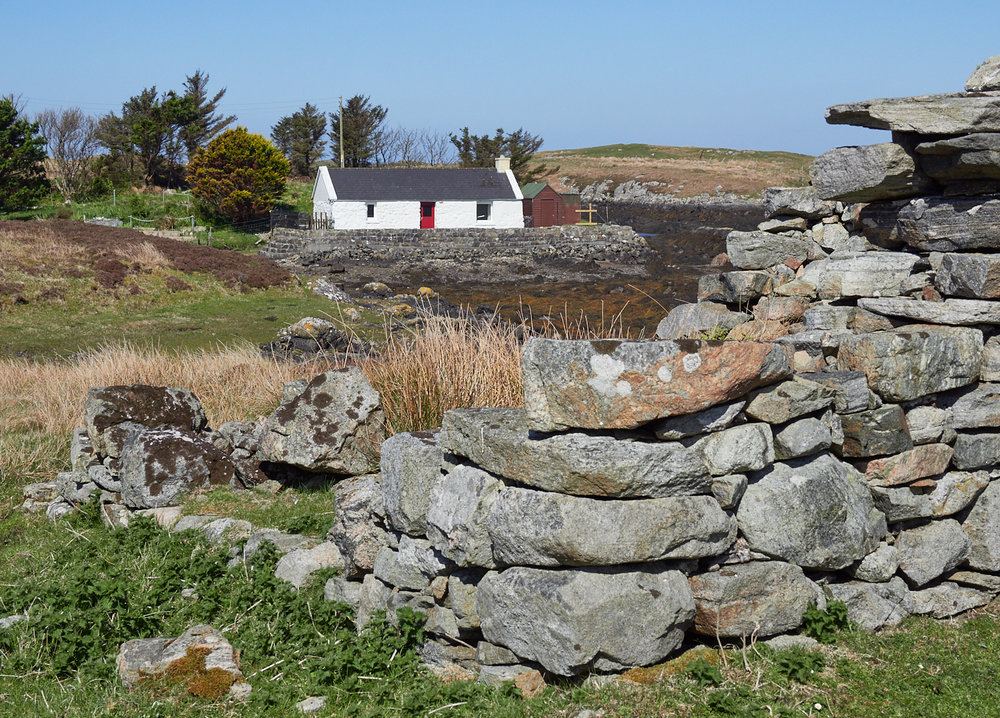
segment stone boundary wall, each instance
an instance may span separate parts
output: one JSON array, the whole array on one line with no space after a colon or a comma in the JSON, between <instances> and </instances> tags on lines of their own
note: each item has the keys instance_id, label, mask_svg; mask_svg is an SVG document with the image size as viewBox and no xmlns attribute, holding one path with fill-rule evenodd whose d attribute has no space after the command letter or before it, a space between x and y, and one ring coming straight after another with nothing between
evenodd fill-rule
<instances>
[{"instance_id":1,"label":"stone boundary wall","mask_svg":"<svg viewBox=\"0 0 1000 718\"><path fill-rule=\"evenodd\" d=\"M272 259L321 255L337 261L388 261L484 259L518 257L529 259L563 259L643 262L651 253L645 241L630 228L616 225L577 226L513 229L490 229L486 228L411 230L302 230L275 228L269 241L261 253Z\"/></svg>"},{"instance_id":2,"label":"stone boundary wall","mask_svg":"<svg viewBox=\"0 0 1000 718\"><path fill-rule=\"evenodd\" d=\"M265 420L207 429L200 403L180 390L114 387L92 390L72 451L74 470L58 477L63 505L98 492L111 522L125 522L132 511L162 511L181 490L219 484L254 485L264 469L325 474L337 482L325 562L343 570L326 584L326 597L354 605L359 628L376 612L410 607L427 615L424 659L444 672L496 681L537 669L560 676L619 672L664 661L694 634L709 642L763 638L798 630L807 606L843 601L853 622L872 631L914 614L946 618L986 604L1000 595L1000 218L1000 193L961 194L992 187L992 180L908 179L919 167L893 161L891 182L874 170L879 155L895 157L921 145L910 129L894 148L841 148L812 167L815 190L774 188L765 194L766 219L756 232L730 232L726 243L733 270L702 277L698 303L675 308L661 323L656 341L528 339L523 351L524 408L460 408L446 413L440 430L395 435L383 442L377 474L357 447L379 438L380 400L356 368L287 387L282 404ZM949 134L982 134L982 104L1000 102L1000 94L971 93L943 99ZM936 158L951 148L951 174L984 173L982 149L989 138L933 140ZM900 120L907 128L926 118L930 98L916 98L920 117ZM954 124L965 110L980 118L964 129ZM164 459L181 452L192 472ZM722 331L727 341L705 340Z\"/></svg>"}]
</instances>

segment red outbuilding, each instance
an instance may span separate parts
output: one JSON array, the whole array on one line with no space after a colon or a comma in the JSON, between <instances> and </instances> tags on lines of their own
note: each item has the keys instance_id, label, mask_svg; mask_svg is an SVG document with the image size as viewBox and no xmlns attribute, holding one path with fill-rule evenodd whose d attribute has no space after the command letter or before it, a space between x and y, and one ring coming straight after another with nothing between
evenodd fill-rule
<instances>
[{"instance_id":1,"label":"red outbuilding","mask_svg":"<svg viewBox=\"0 0 1000 718\"><path fill-rule=\"evenodd\" d=\"M526 184L521 189L523 196L523 210L526 227L538 227L577 224L580 220L578 195L560 195L547 184L535 182Z\"/></svg>"}]
</instances>

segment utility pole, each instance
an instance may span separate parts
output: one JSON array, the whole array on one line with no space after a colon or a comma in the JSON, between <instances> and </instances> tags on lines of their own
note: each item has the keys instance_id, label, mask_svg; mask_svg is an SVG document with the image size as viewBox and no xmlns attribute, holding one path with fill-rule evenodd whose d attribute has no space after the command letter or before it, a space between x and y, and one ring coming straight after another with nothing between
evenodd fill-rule
<instances>
[{"instance_id":1,"label":"utility pole","mask_svg":"<svg viewBox=\"0 0 1000 718\"><path fill-rule=\"evenodd\" d=\"M340 168L344 168L345 165L344 160L343 127L343 109L342 94L339 97L339 115L338 117L339 133L340 163Z\"/></svg>"}]
</instances>

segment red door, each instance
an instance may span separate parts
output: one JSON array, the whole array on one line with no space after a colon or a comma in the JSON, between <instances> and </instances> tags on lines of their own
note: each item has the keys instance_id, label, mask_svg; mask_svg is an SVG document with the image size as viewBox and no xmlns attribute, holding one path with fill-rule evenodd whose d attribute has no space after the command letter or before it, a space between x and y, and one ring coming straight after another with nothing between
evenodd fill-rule
<instances>
[{"instance_id":1,"label":"red door","mask_svg":"<svg viewBox=\"0 0 1000 718\"><path fill-rule=\"evenodd\" d=\"M434 217L435 202L421 202L420 209L420 228L435 228Z\"/></svg>"}]
</instances>

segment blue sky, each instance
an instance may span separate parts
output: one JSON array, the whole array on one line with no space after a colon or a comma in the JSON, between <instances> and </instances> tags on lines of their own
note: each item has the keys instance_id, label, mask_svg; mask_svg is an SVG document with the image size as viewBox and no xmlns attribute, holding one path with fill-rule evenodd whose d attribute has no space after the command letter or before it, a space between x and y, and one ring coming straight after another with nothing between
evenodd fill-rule
<instances>
[{"instance_id":1,"label":"blue sky","mask_svg":"<svg viewBox=\"0 0 1000 718\"><path fill-rule=\"evenodd\" d=\"M21 95L28 112L76 105L97 115L120 108L123 101L145 88L180 89L186 76L199 68L211 74L210 90L227 87L223 108L252 131L268 134L271 126L309 101L327 111L335 109L338 95L365 94L389 109L388 125L450 132L467 125L475 134L522 127L545 138L545 150L625 142L793 151L816 154L834 146L884 141L888 133L825 125L822 112L831 104L878 97L958 91L979 61L1000 52L1000 2L884 1L848 2L661 1L577 2L350 2L303 0L292 3L219 0L175 0L169 3L37 1L4 7L4 41L0 46L0 93Z\"/></svg>"}]
</instances>

